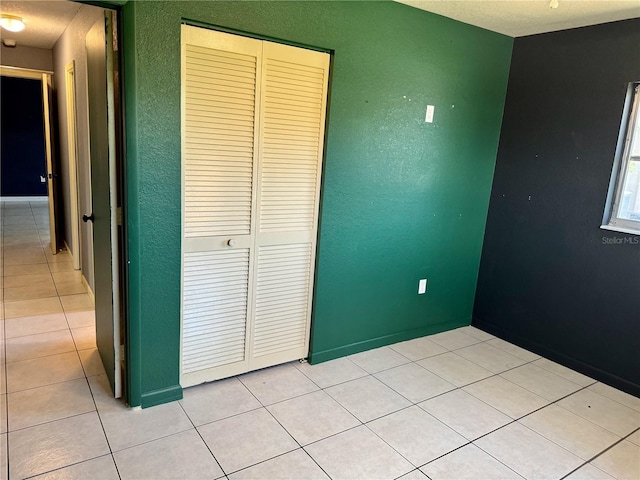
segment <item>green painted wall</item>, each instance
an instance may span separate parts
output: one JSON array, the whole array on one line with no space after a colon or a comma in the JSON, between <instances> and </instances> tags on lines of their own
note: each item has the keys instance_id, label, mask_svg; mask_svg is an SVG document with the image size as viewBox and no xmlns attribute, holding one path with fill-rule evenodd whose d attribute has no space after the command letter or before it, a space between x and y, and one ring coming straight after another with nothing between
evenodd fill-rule
<instances>
[{"instance_id":1,"label":"green painted wall","mask_svg":"<svg viewBox=\"0 0 640 480\"><path fill-rule=\"evenodd\" d=\"M501 123L513 39L395 3L381 2L246 2L128 2L124 7L130 251L130 404L148 406L179 397L180 207L180 25L183 20L219 26L334 51L334 56L321 217L312 339L312 363L382 345L470 323L490 190ZM424 123L426 104L436 105L434 124ZM428 294L417 296L418 278L429 278Z\"/></svg>"}]
</instances>

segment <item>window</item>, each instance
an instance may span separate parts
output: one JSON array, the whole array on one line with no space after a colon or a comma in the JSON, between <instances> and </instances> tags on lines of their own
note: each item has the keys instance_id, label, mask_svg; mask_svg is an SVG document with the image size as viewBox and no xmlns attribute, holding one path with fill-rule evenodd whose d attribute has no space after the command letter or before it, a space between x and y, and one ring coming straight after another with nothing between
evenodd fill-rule
<instances>
[{"instance_id":1,"label":"window","mask_svg":"<svg viewBox=\"0 0 640 480\"><path fill-rule=\"evenodd\" d=\"M630 84L622 122L614 166L610 183L606 210L602 228L611 230L640 235L640 82Z\"/></svg>"}]
</instances>

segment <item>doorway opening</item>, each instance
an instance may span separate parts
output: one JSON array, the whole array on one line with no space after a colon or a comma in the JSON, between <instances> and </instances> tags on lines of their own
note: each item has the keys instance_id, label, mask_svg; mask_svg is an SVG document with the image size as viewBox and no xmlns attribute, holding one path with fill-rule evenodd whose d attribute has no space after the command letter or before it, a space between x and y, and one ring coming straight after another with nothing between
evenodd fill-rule
<instances>
[{"instance_id":1,"label":"doorway opening","mask_svg":"<svg viewBox=\"0 0 640 480\"><path fill-rule=\"evenodd\" d=\"M41 126L47 169L42 174L27 170L28 175L44 179L49 200L24 194L13 203L2 197L0 264L0 318L3 327L2 372L0 394L11 396L25 389L41 388L98 374L107 375L113 396L127 398L125 358L126 333L124 283L125 273L124 170L122 106L121 102L119 12L69 1L3 1L2 14L18 14L27 20L27 29L16 33L2 31L2 74L28 78L41 83ZM18 376L20 362L30 362L44 367L62 362L66 373L61 377L38 375L37 369ZM10 121L11 113L2 104L3 122ZM22 142L23 147L33 142L28 139ZM51 231L46 234L45 220ZM24 155L15 162L24 162Z\"/></svg>"}]
</instances>

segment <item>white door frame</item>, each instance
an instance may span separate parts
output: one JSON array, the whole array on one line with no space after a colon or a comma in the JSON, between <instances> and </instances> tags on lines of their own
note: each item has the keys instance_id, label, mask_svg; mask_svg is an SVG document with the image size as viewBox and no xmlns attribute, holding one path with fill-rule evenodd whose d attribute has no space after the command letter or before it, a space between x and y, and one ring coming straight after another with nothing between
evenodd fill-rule
<instances>
[{"instance_id":1,"label":"white door frame","mask_svg":"<svg viewBox=\"0 0 640 480\"><path fill-rule=\"evenodd\" d=\"M72 247L70 250L72 256L73 266L75 270L81 270L81 248L80 233L78 169L77 166L77 143L76 100L75 67L75 60L71 60L65 67L66 108L67 116L68 166L69 164L69 187L70 209L71 239Z\"/></svg>"}]
</instances>

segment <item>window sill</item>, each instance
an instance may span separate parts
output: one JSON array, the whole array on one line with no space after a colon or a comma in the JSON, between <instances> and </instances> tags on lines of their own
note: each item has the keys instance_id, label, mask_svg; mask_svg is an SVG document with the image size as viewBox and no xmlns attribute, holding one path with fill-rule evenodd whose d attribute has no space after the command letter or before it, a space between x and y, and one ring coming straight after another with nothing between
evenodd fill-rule
<instances>
[{"instance_id":1,"label":"window sill","mask_svg":"<svg viewBox=\"0 0 640 480\"><path fill-rule=\"evenodd\" d=\"M640 235L640 230L626 227L611 225L606 224L608 225L601 225L600 228L604 230L612 231L629 234L634 235Z\"/></svg>"}]
</instances>

